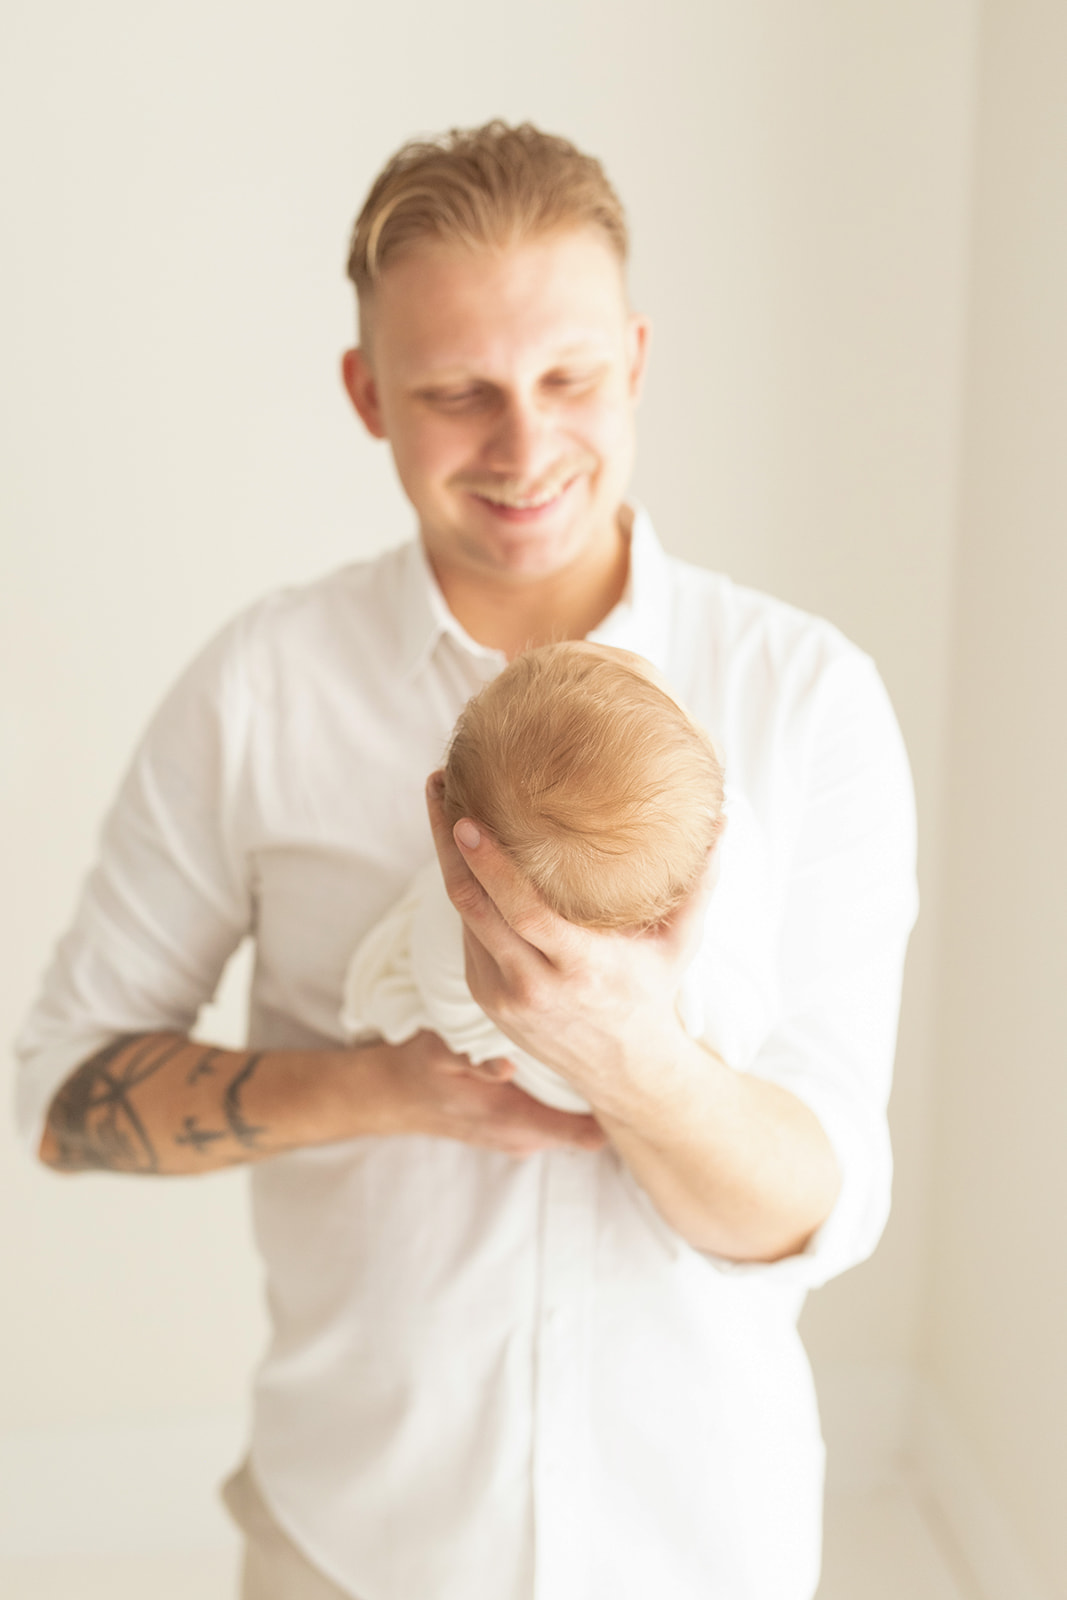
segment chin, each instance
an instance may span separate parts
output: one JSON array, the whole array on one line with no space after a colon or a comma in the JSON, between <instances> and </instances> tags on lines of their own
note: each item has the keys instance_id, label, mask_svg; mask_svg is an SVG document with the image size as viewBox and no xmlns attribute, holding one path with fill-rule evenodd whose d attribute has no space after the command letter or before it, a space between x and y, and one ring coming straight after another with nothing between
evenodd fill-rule
<instances>
[{"instance_id":1,"label":"chin","mask_svg":"<svg viewBox=\"0 0 1067 1600\"><path fill-rule=\"evenodd\" d=\"M500 575L513 575L517 580L549 578L565 571L577 561L589 547L590 541L579 528L563 532L521 534L503 544L496 544L486 559Z\"/></svg>"},{"instance_id":2,"label":"chin","mask_svg":"<svg viewBox=\"0 0 1067 1600\"><path fill-rule=\"evenodd\" d=\"M612 521L610 513L600 514L586 507L540 525L535 522L499 522L489 538L472 539L472 543L491 553L490 559L500 568L546 577L565 569L606 542L603 531Z\"/></svg>"}]
</instances>

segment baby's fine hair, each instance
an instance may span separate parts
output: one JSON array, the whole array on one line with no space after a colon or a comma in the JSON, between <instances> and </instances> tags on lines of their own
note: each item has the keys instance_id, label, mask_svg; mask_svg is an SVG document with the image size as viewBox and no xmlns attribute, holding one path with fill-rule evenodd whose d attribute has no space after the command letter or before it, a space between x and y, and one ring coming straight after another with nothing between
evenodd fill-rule
<instances>
[{"instance_id":1,"label":"baby's fine hair","mask_svg":"<svg viewBox=\"0 0 1067 1600\"><path fill-rule=\"evenodd\" d=\"M466 706L453 732L445 767L444 807L451 824L467 815L486 827L555 912L574 923L602 930L641 930L665 919L693 891L724 825L722 768L712 744L643 659L619 649L583 642L564 642L531 650L517 657Z\"/></svg>"}]
</instances>

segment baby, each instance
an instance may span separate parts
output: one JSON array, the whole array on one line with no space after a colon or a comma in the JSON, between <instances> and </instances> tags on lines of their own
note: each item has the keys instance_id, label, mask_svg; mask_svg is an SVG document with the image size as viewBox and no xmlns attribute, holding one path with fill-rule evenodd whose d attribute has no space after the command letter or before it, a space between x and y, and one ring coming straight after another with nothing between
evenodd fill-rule
<instances>
[{"instance_id":1,"label":"baby","mask_svg":"<svg viewBox=\"0 0 1067 1600\"><path fill-rule=\"evenodd\" d=\"M587 642L567 642L534 649L518 657L467 704L453 732L445 766L444 809L451 824L468 815L486 827L552 909L567 920L594 929L640 933L667 918L695 889L725 825L722 768L709 737L693 722L648 661L626 651ZM462 922L446 894L436 859L420 872L401 901L363 940L346 975L342 1021L350 1038L380 1036L395 1044L427 1027L475 1063L502 1056L516 1063L515 1085L562 1111L586 1112L588 1105L561 1077L508 1040L476 1005L465 982ZM679 1013L694 1032L687 1008L680 994Z\"/></svg>"}]
</instances>

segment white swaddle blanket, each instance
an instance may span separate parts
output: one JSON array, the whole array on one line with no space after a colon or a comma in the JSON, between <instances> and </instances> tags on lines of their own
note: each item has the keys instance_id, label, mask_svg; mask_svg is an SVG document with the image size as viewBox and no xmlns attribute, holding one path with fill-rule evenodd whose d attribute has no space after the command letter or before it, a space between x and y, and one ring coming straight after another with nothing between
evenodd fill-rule
<instances>
[{"instance_id":1,"label":"white swaddle blanket","mask_svg":"<svg viewBox=\"0 0 1067 1600\"><path fill-rule=\"evenodd\" d=\"M590 1106L560 1075L521 1049L502 1033L475 1002L466 983L462 922L448 898L436 858L418 872L402 898L361 941L345 977L341 1024L353 1042L377 1036L397 1045L424 1028L438 1034L450 1048L476 1064L502 1056L516 1063L515 1085L547 1105L569 1112L587 1112ZM771 889L768 853L761 828L746 802L727 787L725 809L729 823L720 844L720 875L708 907L701 946L682 980L675 1004L685 1029L739 1071L747 1068L774 1021L778 998L772 981L777 924Z\"/></svg>"}]
</instances>

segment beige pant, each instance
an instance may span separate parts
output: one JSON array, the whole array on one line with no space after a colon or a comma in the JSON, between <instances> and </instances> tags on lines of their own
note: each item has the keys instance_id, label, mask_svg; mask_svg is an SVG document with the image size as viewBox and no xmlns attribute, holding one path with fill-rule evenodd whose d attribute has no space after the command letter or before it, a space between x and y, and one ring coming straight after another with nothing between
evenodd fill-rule
<instances>
[{"instance_id":1,"label":"beige pant","mask_svg":"<svg viewBox=\"0 0 1067 1600\"><path fill-rule=\"evenodd\" d=\"M240 1600L355 1600L350 1592L339 1588L307 1560L278 1525L265 1505L247 1462L221 1487L222 1498L232 1517L246 1537L245 1553Z\"/></svg>"}]
</instances>

